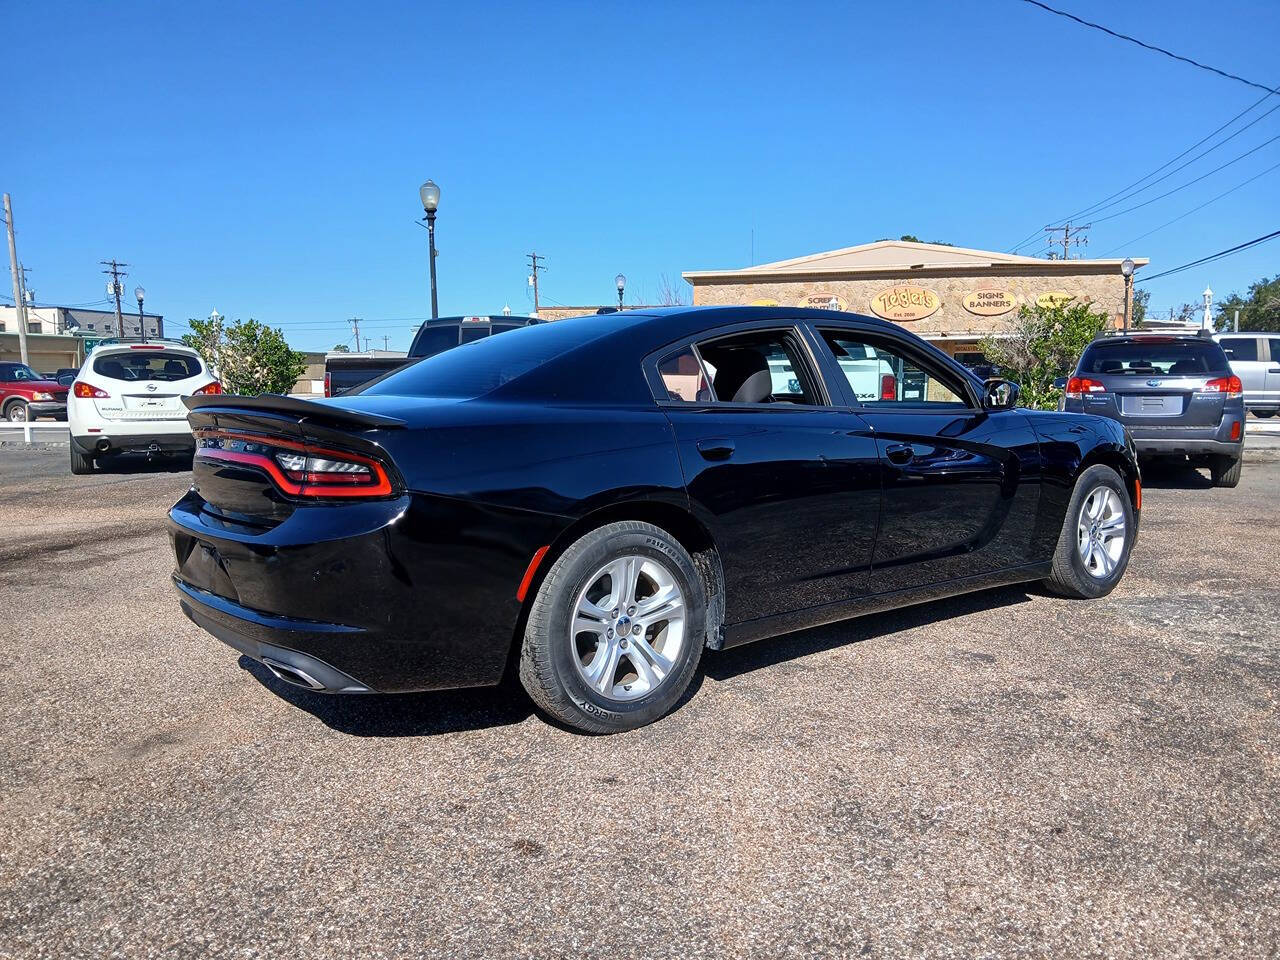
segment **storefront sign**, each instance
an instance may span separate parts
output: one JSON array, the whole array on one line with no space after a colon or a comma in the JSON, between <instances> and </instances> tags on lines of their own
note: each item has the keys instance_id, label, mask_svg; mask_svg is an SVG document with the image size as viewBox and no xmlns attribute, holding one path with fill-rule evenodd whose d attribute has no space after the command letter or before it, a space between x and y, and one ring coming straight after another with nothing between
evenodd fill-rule
<instances>
[{"instance_id":1,"label":"storefront sign","mask_svg":"<svg viewBox=\"0 0 1280 960\"><path fill-rule=\"evenodd\" d=\"M1012 310L1016 305L1016 299L1011 292L1001 289L978 289L966 294L963 303L964 307L968 312L981 316L999 316Z\"/></svg>"},{"instance_id":2,"label":"storefront sign","mask_svg":"<svg viewBox=\"0 0 1280 960\"><path fill-rule=\"evenodd\" d=\"M768 298L762 298L751 301L750 306L762 306L767 307L778 306L779 304L777 300Z\"/></svg>"},{"instance_id":3,"label":"storefront sign","mask_svg":"<svg viewBox=\"0 0 1280 960\"><path fill-rule=\"evenodd\" d=\"M846 309L846 301L841 297L826 293L818 293L802 298L798 306L809 308L843 311Z\"/></svg>"},{"instance_id":4,"label":"storefront sign","mask_svg":"<svg viewBox=\"0 0 1280 960\"><path fill-rule=\"evenodd\" d=\"M870 303L871 310L881 318L894 321L914 321L930 316L940 308L941 300L937 293L931 290L917 286L904 284L893 287L874 296Z\"/></svg>"},{"instance_id":5,"label":"storefront sign","mask_svg":"<svg viewBox=\"0 0 1280 960\"><path fill-rule=\"evenodd\" d=\"M1040 295L1036 298L1036 303L1039 308L1046 309L1064 306L1074 300L1076 296L1065 291L1051 291Z\"/></svg>"}]
</instances>

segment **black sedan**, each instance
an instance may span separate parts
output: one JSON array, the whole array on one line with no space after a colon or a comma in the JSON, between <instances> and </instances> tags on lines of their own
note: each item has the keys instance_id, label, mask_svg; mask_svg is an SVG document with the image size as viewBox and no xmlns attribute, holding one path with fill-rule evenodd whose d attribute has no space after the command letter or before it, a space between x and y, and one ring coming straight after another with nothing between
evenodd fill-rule
<instances>
[{"instance_id":1,"label":"black sedan","mask_svg":"<svg viewBox=\"0 0 1280 960\"><path fill-rule=\"evenodd\" d=\"M221 395L186 399L197 442L192 489L169 512L180 603L192 621L294 685L334 693L395 692L496 684L512 668L539 706L566 724L599 733L653 722L678 703L707 648L715 650L810 626L1013 582L1039 581L1058 594L1089 599L1109 593L1123 575L1138 527L1142 488L1133 447L1120 423L1102 417L1015 409L1016 385L982 380L901 327L864 316L802 309L741 307L624 312L531 326L421 360L353 394L325 401Z\"/></svg>"}]
</instances>

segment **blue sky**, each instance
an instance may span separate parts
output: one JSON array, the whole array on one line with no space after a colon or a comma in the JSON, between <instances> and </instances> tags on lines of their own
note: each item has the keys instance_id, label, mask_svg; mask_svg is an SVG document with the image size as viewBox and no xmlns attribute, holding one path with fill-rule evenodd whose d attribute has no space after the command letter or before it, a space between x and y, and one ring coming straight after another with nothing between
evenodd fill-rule
<instances>
[{"instance_id":1,"label":"blue sky","mask_svg":"<svg viewBox=\"0 0 1280 960\"><path fill-rule=\"evenodd\" d=\"M907 233L979 248L1005 250L1039 227L1107 196L1171 158L1261 96L1259 92L1132 47L1015 1L876 3L550 3L533 4L25 4L1 71L11 95L0 187L13 194L21 255L42 302L85 303L104 296L98 261L115 255L148 290L147 306L174 321L218 311L282 326L296 347L324 348L350 337L345 318L363 316L362 331L403 350L417 319L429 314L426 243L416 189L429 176L443 188L438 229L441 314L530 309L524 255L534 249L548 258L543 290L550 303L610 302L617 272L629 276L628 301L648 299L683 270L743 266L765 262ZM1273 3L1060 0L1060 7L1265 83L1279 84L1280 7ZM1279 170L1116 255L1149 256L1154 273L1280 228ZM1093 228L1087 255L1101 255L1280 161L1279 141L1185 191ZM1233 258L1150 284L1157 309L1197 299L1206 282L1222 295L1280 270L1280 240ZM1280 133L1280 111L1135 202L1181 183Z\"/></svg>"}]
</instances>

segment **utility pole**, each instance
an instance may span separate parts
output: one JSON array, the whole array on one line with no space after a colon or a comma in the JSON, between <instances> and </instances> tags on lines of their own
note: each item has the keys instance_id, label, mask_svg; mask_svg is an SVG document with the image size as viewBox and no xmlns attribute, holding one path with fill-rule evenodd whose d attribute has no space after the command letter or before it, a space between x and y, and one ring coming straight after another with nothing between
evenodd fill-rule
<instances>
[{"instance_id":1,"label":"utility pole","mask_svg":"<svg viewBox=\"0 0 1280 960\"><path fill-rule=\"evenodd\" d=\"M120 268L129 266L128 264L119 263L113 259L109 261L100 261L100 264L109 267L101 272L111 276L111 290L114 296L118 335L123 339L125 335L123 324L121 305L121 297L123 290L121 280L128 275L122 272Z\"/></svg>"},{"instance_id":2,"label":"utility pole","mask_svg":"<svg viewBox=\"0 0 1280 960\"><path fill-rule=\"evenodd\" d=\"M12 208L10 195L6 192L3 196L4 213L7 230L8 246L11 265L11 274L18 324L20 359L23 364L27 364L29 360L27 340L27 325L26 306L24 300L19 262L17 258Z\"/></svg>"},{"instance_id":3,"label":"utility pole","mask_svg":"<svg viewBox=\"0 0 1280 960\"><path fill-rule=\"evenodd\" d=\"M1073 226L1069 221L1061 226L1047 226L1044 231L1051 234L1062 233L1062 239L1050 239L1050 244L1062 244L1062 259L1070 259L1069 249L1073 245L1082 246L1088 243L1087 237L1077 236L1090 228L1092 224L1086 224L1079 226Z\"/></svg>"},{"instance_id":4,"label":"utility pole","mask_svg":"<svg viewBox=\"0 0 1280 960\"><path fill-rule=\"evenodd\" d=\"M350 318L350 322L352 326L355 338L356 352L361 352L360 337L359 328L360 318Z\"/></svg>"},{"instance_id":5,"label":"utility pole","mask_svg":"<svg viewBox=\"0 0 1280 960\"><path fill-rule=\"evenodd\" d=\"M384 351L389 351L389 336L385 334L383 338L384 340Z\"/></svg>"},{"instance_id":6,"label":"utility pole","mask_svg":"<svg viewBox=\"0 0 1280 960\"><path fill-rule=\"evenodd\" d=\"M533 289L534 297L534 312L536 315L539 311L538 274L540 269L545 270L545 266L540 266L539 261L545 259L545 256L537 255L535 251L528 255L532 272L530 278L530 283Z\"/></svg>"}]
</instances>

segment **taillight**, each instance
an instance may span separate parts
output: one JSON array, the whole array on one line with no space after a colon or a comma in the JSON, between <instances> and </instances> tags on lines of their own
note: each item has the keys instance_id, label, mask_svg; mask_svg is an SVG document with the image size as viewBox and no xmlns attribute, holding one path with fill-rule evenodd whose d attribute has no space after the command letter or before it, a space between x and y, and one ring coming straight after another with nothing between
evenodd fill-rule
<instances>
[{"instance_id":1,"label":"taillight","mask_svg":"<svg viewBox=\"0 0 1280 960\"><path fill-rule=\"evenodd\" d=\"M1106 386L1101 382L1087 378L1071 377L1067 383L1065 393L1067 398L1074 399L1081 399L1084 394L1106 393Z\"/></svg>"},{"instance_id":2,"label":"taillight","mask_svg":"<svg viewBox=\"0 0 1280 960\"><path fill-rule=\"evenodd\" d=\"M222 384L216 380L207 385L194 391L194 395L219 395L223 393Z\"/></svg>"},{"instance_id":3,"label":"taillight","mask_svg":"<svg viewBox=\"0 0 1280 960\"><path fill-rule=\"evenodd\" d=\"M107 392L82 381L74 381L72 389L73 395L78 398L109 398L110 394Z\"/></svg>"},{"instance_id":4,"label":"taillight","mask_svg":"<svg viewBox=\"0 0 1280 960\"><path fill-rule=\"evenodd\" d=\"M384 466L376 460L363 455L272 437L209 430L198 433L196 457L245 465L262 469L284 493L297 497L326 498L384 497L393 493L390 478Z\"/></svg>"},{"instance_id":5,"label":"taillight","mask_svg":"<svg viewBox=\"0 0 1280 960\"><path fill-rule=\"evenodd\" d=\"M1209 379L1200 392L1221 393L1228 399L1242 396L1242 382L1238 376L1233 376Z\"/></svg>"},{"instance_id":6,"label":"taillight","mask_svg":"<svg viewBox=\"0 0 1280 960\"><path fill-rule=\"evenodd\" d=\"M324 397L331 397L331 374L326 371L324 378Z\"/></svg>"},{"instance_id":7,"label":"taillight","mask_svg":"<svg viewBox=\"0 0 1280 960\"><path fill-rule=\"evenodd\" d=\"M880 393L880 400L891 401L896 400L896 377L892 374L885 374L881 376Z\"/></svg>"}]
</instances>

